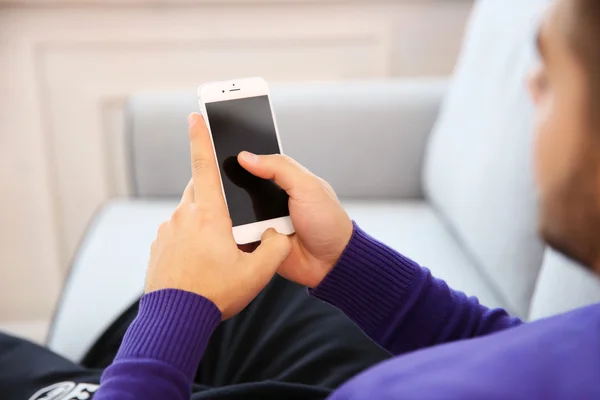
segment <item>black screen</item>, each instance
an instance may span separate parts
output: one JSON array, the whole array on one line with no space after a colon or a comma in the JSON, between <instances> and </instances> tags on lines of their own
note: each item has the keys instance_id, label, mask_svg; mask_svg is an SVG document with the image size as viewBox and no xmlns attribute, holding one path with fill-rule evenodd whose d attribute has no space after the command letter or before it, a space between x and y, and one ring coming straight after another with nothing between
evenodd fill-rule
<instances>
[{"instance_id":1,"label":"black screen","mask_svg":"<svg viewBox=\"0 0 600 400\"><path fill-rule=\"evenodd\" d=\"M287 194L272 181L255 177L240 166L237 160L238 153L245 150L257 154L275 154L280 152L268 96L255 97L206 103L207 116L210 126L222 179L226 198L233 226L237 226L281 217L289 216Z\"/></svg>"}]
</instances>

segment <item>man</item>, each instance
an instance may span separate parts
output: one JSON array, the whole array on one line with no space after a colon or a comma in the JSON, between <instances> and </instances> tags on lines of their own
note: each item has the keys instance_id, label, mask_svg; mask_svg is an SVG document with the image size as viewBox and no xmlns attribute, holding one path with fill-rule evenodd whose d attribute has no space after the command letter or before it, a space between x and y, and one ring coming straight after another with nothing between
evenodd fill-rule
<instances>
[{"instance_id":1,"label":"man","mask_svg":"<svg viewBox=\"0 0 600 400\"><path fill-rule=\"evenodd\" d=\"M274 179L290 196L290 212L297 234L289 238L267 231L260 246L251 254L240 252L235 245L219 185L217 169L206 128L199 115L190 116L193 177L170 221L162 225L152 249L145 290L136 320L129 326L114 362L104 372L95 399L169 399L202 398L402 399L406 398L481 399L543 399L600 398L600 304L548 319L526 324L500 310L490 310L431 276L430 272L373 239L350 221L328 184L285 157L239 154L239 164L258 177ZM600 118L594 114L595 97L600 95L600 48L594 45L600 37L600 4L595 0L558 0L541 25L538 44L544 64L529 79L537 110L536 174L541 198L540 231L548 243L600 274ZM262 291L275 273L310 289L311 295L337 306L371 338L395 357L381 363L388 356L364 339L333 310L307 296L289 295L299 288L275 279ZM70 376L91 373L71 366ZM218 327L219 321L241 313Z\"/></svg>"}]
</instances>

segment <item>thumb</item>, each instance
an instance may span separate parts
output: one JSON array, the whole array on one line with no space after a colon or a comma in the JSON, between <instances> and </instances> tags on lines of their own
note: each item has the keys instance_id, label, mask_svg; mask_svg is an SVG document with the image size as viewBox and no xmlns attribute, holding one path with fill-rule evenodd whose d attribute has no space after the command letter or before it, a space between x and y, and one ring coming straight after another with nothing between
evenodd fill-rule
<instances>
[{"instance_id":1,"label":"thumb","mask_svg":"<svg viewBox=\"0 0 600 400\"><path fill-rule=\"evenodd\" d=\"M291 250L291 243L288 237L277 232L271 228L264 232L261 239L261 243L255 251L251 255L251 264L255 266L253 273L258 280L267 282L271 279L285 259L287 258Z\"/></svg>"},{"instance_id":2,"label":"thumb","mask_svg":"<svg viewBox=\"0 0 600 400\"><path fill-rule=\"evenodd\" d=\"M319 179L307 169L291 158L282 154L266 155L258 155L243 151L238 156L238 161L242 167L252 174L260 178L267 179L271 179L292 197L292 192L302 190Z\"/></svg>"}]
</instances>

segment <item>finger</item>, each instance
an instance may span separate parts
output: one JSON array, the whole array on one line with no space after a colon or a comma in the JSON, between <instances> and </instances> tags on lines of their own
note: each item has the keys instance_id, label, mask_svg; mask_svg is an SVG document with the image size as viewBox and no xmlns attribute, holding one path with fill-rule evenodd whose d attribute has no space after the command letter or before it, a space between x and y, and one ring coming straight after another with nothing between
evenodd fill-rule
<instances>
[{"instance_id":1,"label":"finger","mask_svg":"<svg viewBox=\"0 0 600 400\"><path fill-rule=\"evenodd\" d=\"M196 113L192 113L189 117L189 128L191 155L192 175L194 190L194 200L197 204L201 204L211 208L223 207L224 203L218 169L210 136L204 120L200 114Z\"/></svg>"},{"instance_id":2,"label":"finger","mask_svg":"<svg viewBox=\"0 0 600 400\"><path fill-rule=\"evenodd\" d=\"M187 203L193 203L195 198L194 193L194 188L193 181L191 178L184 191L181 199L180 204Z\"/></svg>"},{"instance_id":3,"label":"finger","mask_svg":"<svg viewBox=\"0 0 600 400\"><path fill-rule=\"evenodd\" d=\"M270 155L256 155L245 151L238 154L238 161L242 167L255 176L265 179L271 179L291 196L293 191L303 189L314 183L318 178L307 169L289 157L280 154Z\"/></svg>"},{"instance_id":4,"label":"finger","mask_svg":"<svg viewBox=\"0 0 600 400\"><path fill-rule=\"evenodd\" d=\"M251 255L251 264L255 266L252 270L253 274L261 283L269 281L275 274L279 267L288 256L291 250L291 244L289 238L276 232L274 229L269 229L262 235L261 243Z\"/></svg>"},{"instance_id":5,"label":"finger","mask_svg":"<svg viewBox=\"0 0 600 400\"><path fill-rule=\"evenodd\" d=\"M169 220L162 222L159 226L157 233L157 239L165 235L166 231L167 231L169 226L170 220Z\"/></svg>"}]
</instances>

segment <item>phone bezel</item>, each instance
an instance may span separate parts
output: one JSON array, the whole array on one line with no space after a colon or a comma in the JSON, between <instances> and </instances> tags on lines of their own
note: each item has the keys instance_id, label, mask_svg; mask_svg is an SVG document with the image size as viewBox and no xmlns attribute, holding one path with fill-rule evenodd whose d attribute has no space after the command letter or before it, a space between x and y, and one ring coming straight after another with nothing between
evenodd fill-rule
<instances>
[{"instance_id":1,"label":"phone bezel","mask_svg":"<svg viewBox=\"0 0 600 400\"><path fill-rule=\"evenodd\" d=\"M268 85L264 79L257 77L247 78L207 83L202 85L198 89L198 98L201 111L209 131L215 157L218 163L218 160L210 126L210 122L206 110L206 103L239 99L251 97L264 96L268 96L279 150L280 154L284 154L282 147L272 102L270 100L270 93ZM237 244L241 245L260 241L262 235L267 229L271 228L275 229L279 233L288 235L294 233L294 229L291 220L289 216L277 218L243 225L233 226L233 235ZM227 206L227 201L222 182L222 177L219 175L221 182L221 188L224 200Z\"/></svg>"}]
</instances>

